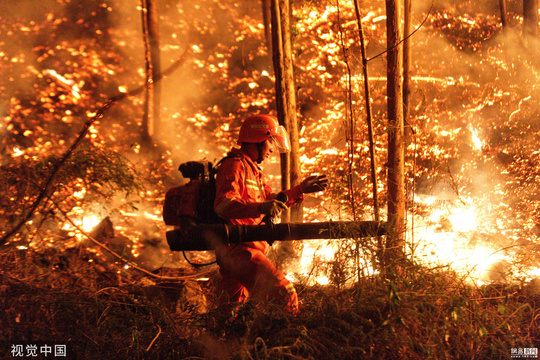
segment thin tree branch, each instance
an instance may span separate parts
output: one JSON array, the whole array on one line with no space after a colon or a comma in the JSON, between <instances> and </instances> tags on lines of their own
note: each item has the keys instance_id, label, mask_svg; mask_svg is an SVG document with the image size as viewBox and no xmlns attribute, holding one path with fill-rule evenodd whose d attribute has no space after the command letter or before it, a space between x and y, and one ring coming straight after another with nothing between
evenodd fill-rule
<instances>
[{"instance_id":1,"label":"thin tree branch","mask_svg":"<svg viewBox=\"0 0 540 360\"><path fill-rule=\"evenodd\" d=\"M391 50L395 48L401 44L406 40L413 36L416 32L420 30L428 19L434 6L434 0L432 0L432 2L429 10L426 16L422 22L416 29L403 39L395 44L395 45L374 56L371 58L367 59L368 62L373 60L385 54Z\"/></svg>"}]
</instances>

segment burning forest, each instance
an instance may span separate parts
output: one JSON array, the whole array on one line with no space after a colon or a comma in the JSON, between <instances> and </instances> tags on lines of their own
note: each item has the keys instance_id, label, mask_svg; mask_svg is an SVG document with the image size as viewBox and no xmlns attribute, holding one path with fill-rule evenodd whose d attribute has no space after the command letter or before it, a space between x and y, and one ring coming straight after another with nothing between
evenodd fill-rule
<instances>
[{"instance_id":1,"label":"burning forest","mask_svg":"<svg viewBox=\"0 0 540 360\"><path fill-rule=\"evenodd\" d=\"M339 359L539 358L540 336L540 36L524 15L524 1L420 1L412 4L405 128L403 265L390 271L380 264L385 235L296 236L307 241L274 242L269 256L297 288L300 312L292 318L279 309L248 303L231 319L218 310L216 285L220 276L213 251L171 251L166 236L173 229L162 220L166 190L186 183L177 168L186 161L218 162L235 145L242 121L251 114L277 114L276 78L264 1L157 1L160 75L148 82L150 70L144 20L152 1L84 0L0 2L0 115L0 274L0 355L7 358L56 355L42 351L62 345L68 358L109 359L317 359L330 356ZM294 1L290 13L299 161L303 176L325 174L329 179L327 191L304 196L303 223L385 222L388 217L389 135L387 80L387 1L362 1L357 10L354 1ZM282 189L280 157L275 155L261 165L272 189Z\"/></svg>"}]
</instances>

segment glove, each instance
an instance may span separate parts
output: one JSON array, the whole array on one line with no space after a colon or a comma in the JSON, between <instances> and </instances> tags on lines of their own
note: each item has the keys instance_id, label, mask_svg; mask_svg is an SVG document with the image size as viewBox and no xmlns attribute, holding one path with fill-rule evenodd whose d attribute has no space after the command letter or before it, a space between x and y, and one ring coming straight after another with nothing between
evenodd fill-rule
<instances>
[{"instance_id":1,"label":"glove","mask_svg":"<svg viewBox=\"0 0 540 360\"><path fill-rule=\"evenodd\" d=\"M303 193L313 193L325 190L328 184L328 180L325 175L321 175L317 176L310 176L305 179L300 185Z\"/></svg>"},{"instance_id":2,"label":"glove","mask_svg":"<svg viewBox=\"0 0 540 360\"><path fill-rule=\"evenodd\" d=\"M269 200L264 202L259 205L259 209L260 213L267 215L273 218L279 215L280 215L281 211L288 209L288 208L285 203L275 199L271 200Z\"/></svg>"}]
</instances>

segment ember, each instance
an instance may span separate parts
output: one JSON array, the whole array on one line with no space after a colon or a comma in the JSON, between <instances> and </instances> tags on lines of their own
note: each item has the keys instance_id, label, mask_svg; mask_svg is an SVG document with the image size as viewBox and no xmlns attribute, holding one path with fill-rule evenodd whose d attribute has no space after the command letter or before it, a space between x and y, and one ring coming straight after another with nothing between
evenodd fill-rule
<instances>
[{"instance_id":1,"label":"ember","mask_svg":"<svg viewBox=\"0 0 540 360\"><path fill-rule=\"evenodd\" d=\"M410 126L415 130L407 152L408 203L407 248L412 257L428 263L451 263L475 280L488 281L490 269L503 261L510 268L519 261L520 271L507 271L515 276L534 277L539 271L531 258L539 237L533 215L540 210L538 134L535 63L537 48L515 40L522 35L501 33L496 18L489 14L476 16L439 10L427 14L418 8L417 25L428 19L414 36ZM165 66L181 55L180 49L190 48L191 58L176 72L163 79L162 130L155 140L162 152L158 155L139 137L143 102L141 95L127 96L91 125L86 138L78 146L87 153L105 154L104 148L123 156L121 160L78 158L73 161L85 169L73 177L61 175L41 208L9 242L22 246L39 243L58 246L80 240L106 217L110 217L118 234L133 242L133 253L139 255L147 242L164 237L165 229L159 211L166 188L181 182L175 169L180 162L197 157L217 160L235 141L234 136L244 115L275 108L272 63L264 42L264 28L254 6L234 7L225 15L219 2L208 0L207 16L196 16L202 5L168 4L162 19L162 58ZM11 220L28 212L54 166L84 126L112 96L127 95L145 81L143 43L132 23L140 18L137 7L114 1L88 12L90 21L68 18L60 10L70 2L58 1L59 6L28 23L15 16L1 19L0 57L5 75L2 80L2 170L6 185L2 195L2 233L8 234ZM373 212L366 132L363 116L363 83L354 9L350 3L317 7L296 4L295 66L301 127L300 138L302 168L305 173L325 172L332 177L329 193L306 200L305 221L319 221L358 218L371 221ZM380 54L385 50L384 8L366 8L364 18L375 124L375 145L378 165L386 163L385 92L386 74ZM340 245L323 241L306 243L297 264L291 264L290 274L298 281L314 282L309 276L318 260L332 263ZM348 143L346 92L350 75L353 104L358 107L354 143ZM273 187L279 188L278 164L275 158L268 168ZM366 274L374 274L372 253L360 253ZM378 166L379 192L385 196L386 167ZM29 182L23 165L41 170ZM350 199L355 198L358 214L352 214ZM328 283L329 277L322 274L315 282ZM191 40L187 35L192 30L202 35ZM136 186L130 183L134 178L147 180ZM108 176L97 182L100 170ZM229 33L216 30L222 28L235 29ZM55 231L52 221L62 223Z\"/></svg>"},{"instance_id":2,"label":"ember","mask_svg":"<svg viewBox=\"0 0 540 360\"><path fill-rule=\"evenodd\" d=\"M196 1L50 0L39 1L0 1L0 248L1 338L12 342L12 356L60 345L72 357L137 358L323 358L331 352L336 359L439 358L504 358L525 352L536 355L539 342L540 250L540 73L538 37L528 26L523 1L412 1L410 48L404 147L404 189L398 186L398 200L405 199L403 244L384 234L324 234L324 224L385 223L392 221L393 177L398 167L389 144L396 133L389 110L392 77L387 68L401 43L388 47L392 15L381 1L363 1L358 15L353 1L291 1L292 53L298 129L299 161L303 175L326 174L330 181L325 193L306 194L300 227L304 241L275 241L269 256L296 286L302 311L294 318L257 303L220 313L214 284L218 278L213 251L171 252L165 235L174 230L163 223L162 208L166 191L185 182L177 171L179 164L192 160L216 163L234 144L242 120L254 113L277 113L276 78L269 28L265 24L260 1L200 0ZM281 159L276 156L263 164L273 189L281 188ZM157 24L143 23L152 3L157 4ZM275 224L267 230L273 237L277 228L291 230L291 225ZM143 29L157 30L158 36L143 36ZM152 49L159 54L158 62L150 62ZM499 6L507 6L504 21Z\"/></svg>"}]
</instances>

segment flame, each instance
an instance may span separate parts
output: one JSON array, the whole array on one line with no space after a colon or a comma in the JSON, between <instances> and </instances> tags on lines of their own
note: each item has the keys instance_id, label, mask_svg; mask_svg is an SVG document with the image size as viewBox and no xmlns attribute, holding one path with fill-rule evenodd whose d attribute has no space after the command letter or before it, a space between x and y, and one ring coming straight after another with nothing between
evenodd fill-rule
<instances>
[{"instance_id":1,"label":"flame","mask_svg":"<svg viewBox=\"0 0 540 360\"><path fill-rule=\"evenodd\" d=\"M513 253L506 251L505 246L481 240L485 234L496 232L485 211L486 205L471 197L463 197L457 201L442 200L435 196L416 196L415 201L429 210L423 215L409 215L408 219L409 227L407 235L407 244L411 251L411 257L427 266L443 266L451 268L466 282L478 285L495 281L510 281L516 276L530 278L540 275L540 268L532 268L518 271L512 264L517 263ZM322 240L304 241L304 247L297 268L287 268L286 277L292 281L303 281L310 285L326 285L332 283L327 274L319 273L318 268L320 264L338 261L336 255L345 240L334 241ZM377 271L364 254L360 254L363 275L375 275ZM351 263L345 265L351 268L358 268L359 264L353 264L353 260L347 259Z\"/></svg>"},{"instance_id":2,"label":"flame","mask_svg":"<svg viewBox=\"0 0 540 360\"><path fill-rule=\"evenodd\" d=\"M451 223L453 228L458 232L467 232L472 231L476 229L477 225L476 217L474 208L470 207L470 208L461 209L455 212L448 216L448 218Z\"/></svg>"},{"instance_id":3,"label":"flame","mask_svg":"<svg viewBox=\"0 0 540 360\"><path fill-rule=\"evenodd\" d=\"M505 254L485 245L467 246L467 237L459 236L452 232L445 233L429 231L429 229L424 229L426 232L425 238L421 241L415 256L428 266L448 266L462 276L466 282L470 282L478 284L482 284L496 277L490 272L498 263L510 260Z\"/></svg>"},{"instance_id":4,"label":"flame","mask_svg":"<svg viewBox=\"0 0 540 360\"><path fill-rule=\"evenodd\" d=\"M345 267L351 268L357 268L361 265L363 275L373 275L377 273L372 264L364 258L358 259L359 263L354 266L353 261L349 264L345 264L340 260L336 260L336 255L346 240L341 239L336 241L322 240L313 240L305 241L300 259L298 264L292 264L286 271L286 278L294 282L302 281L309 285L329 285L331 281L327 274L320 267L321 264L328 264L332 262L338 262ZM347 281L345 285L351 284L354 277Z\"/></svg>"},{"instance_id":5,"label":"flame","mask_svg":"<svg viewBox=\"0 0 540 360\"><path fill-rule=\"evenodd\" d=\"M510 274L527 278L540 274L540 268L518 269L511 265L517 263L512 252L506 251L506 245L480 240L490 234L496 234L496 238L500 238L499 232L504 234L504 230L495 229L486 212L488 206L471 198L467 198L454 202L450 201L442 202L433 196L423 197L419 196L415 198L417 202L426 206L430 209L429 217L409 216L409 224L414 221L415 227L409 230L409 238L413 238L414 256L425 264L430 265L442 265L449 266L455 271L463 276L465 281L480 284L492 281L510 281Z\"/></svg>"},{"instance_id":6,"label":"flame","mask_svg":"<svg viewBox=\"0 0 540 360\"><path fill-rule=\"evenodd\" d=\"M331 242L320 240L313 240L309 241L305 241L300 260L298 264L298 268L294 267L287 272L286 277L293 282L298 281L303 278L308 278L308 284L315 284L326 285L330 283L330 279L324 274L316 274L312 277L311 275L314 269L314 264L322 262L327 262L332 260L337 249Z\"/></svg>"},{"instance_id":7,"label":"flame","mask_svg":"<svg viewBox=\"0 0 540 360\"><path fill-rule=\"evenodd\" d=\"M475 149L480 151L483 149L484 145L483 143L478 136L477 130L475 129L471 126L469 128L472 134L471 140Z\"/></svg>"},{"instance_id":8,"label":"flame","mask_svg":"<svg viewBox=\"0 0 540 360\"><path fill-rule=\"evenodd\" d=\"M100 217L93 213L90 213L86 210L80 207L74 207L68 215L70 221L64 223L62 230L68 231L68 235L75 238L79 241L83 239L84 235L79 231L81 230L85 233L91 232L101 221ZM84 196L84 189L76 193L77 196Z\"/></svg>"},{"instance_id":9,"label":"flame","mask_svg":"<svg viewBox=\"0 0 540 360\"><path fill-rule=\"evenodd\" d=\"M82 218L82 219L78 225L86 232L90 232L93 228L99 224L101 220L95 215L90 215Z\"/></svg>"}]
</instances>

